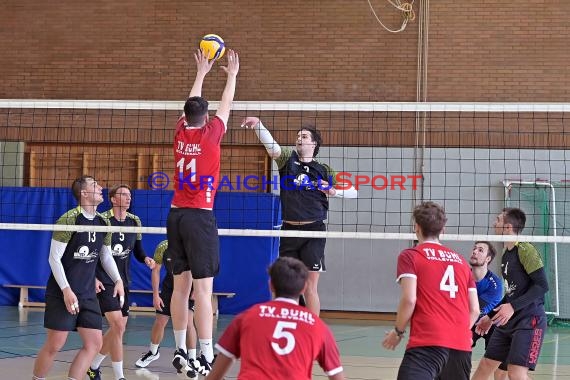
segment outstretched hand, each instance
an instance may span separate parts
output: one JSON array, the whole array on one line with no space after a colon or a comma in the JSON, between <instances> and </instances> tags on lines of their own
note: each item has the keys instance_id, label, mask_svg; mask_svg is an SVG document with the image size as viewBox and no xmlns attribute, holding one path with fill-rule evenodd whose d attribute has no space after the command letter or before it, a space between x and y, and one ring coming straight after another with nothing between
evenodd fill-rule
<instances>
[{"instance_id":1,"label":"outstretched hand","mask_svg":"<svg viewBox=\"0 0 570 380\"><path fill-rule=\"evenodd\" d=\"M164 303L160 295L155 295L157 296L153 296L153 305L156 310L163 311Z\"/></svg>"},{"instance_id":2,"label":"outstretched hand","mask_svg":"<svg viewBox=\"0 0 570 380\"><path fill-rule=\"evenodd\" d=\"M197 72L200 74L205 76L211 69L213 65L214 61L215 60L208 60L207 54L198 49L196 53L194 55L197 67Z\"/></svg>"},{"instance_id":3,"label":"outstretched hand","mask_svg":"<svg viewBox=\"0 0 570 380\"><path fill-rule=\"evenodd\" d=\"M102 282L96 278L95 281L95 289L96 293L100 293L100 292L105 290L105 288Z\"/></svg>"},{"instance_id":4,"label":"outstretched hand","mask_svg":"<svg viewBox=\"0 0 570 380\"><path fill-rule=\"evenodd\" d=\"M260 119L256 117L247 117L242 121L241 126L243 128L250 128L252 129L258 126L260 121Z\"/></svg>"},{"instance_id":5,"label":"outstretched hand","mask_svg":"<svg viewBox=\"0 0 570 380\"><path fill-rule=\"evenodd\" d=\"M64 302L67 310L70 314L74 315L79 313L79 306L78 299L74 292L73 292L69 286L63 289Z\"/></svg>"},{"instance_id":6,"label":"outstretched hand","mask_svg":"<svg viewBox=\"0 0 570 380\"><path fill-rule=\"evenodd\" d=\"M156 264L155 260L153 258L147 257L146 257L144 261L148 268L152 270L153 269L155 268Z\"/></svg>"},{"instance_id":7,"label":"outstretched hand","mask_svg":"<svg viewBox=\"0 0 570 380\"><path fill-rule=\"evenodd\" d=\"M491 319L487 316L483 316L475 325L475 331L478 335L483 336L487 334L491 328L493 323Z\"/></svg>"},{"instance_id":8,"label":"outstretched hand","mask_svg":"<svg viewBox=\"0 0 570 380\"><path fill-rule=\"evenodd\" d=\"M337 192L336 191L336 190L332 184L329 184L329 182L324 180L319 180L318 187L319 190L327 195L331 196L335 196Z\"/></svg>"},{"instance_id":9,"label":"outstretched hand","mask_svg":"<svg viewBox=\"0 0 570 380\"><path fill-rule=\"evenodd\" d=\"M228 60L227 66L221 66L222 69L229 75L237 75L237 74L239 70L239 58L238 53L231 49L229 49L227 56L227 62Z\"/></svg>"},{"instance_id":10,"label":"outstretched hand","mask_svg":"<svg viewBox=\"0 0 570 380\"><path fill-rule=\"evenodd\" d=\"M387 349L390 350L395 350L395 349L401 341L402 337L397 335L394 330L390 330L385 333L385 336L383 341L382 342L382 346Z\"/></svg>"},{"instance_id":11,"label":"outstretched hand","mask_svg":"<svg viewBox=\"0 0 570 380\"><path fill-rule=\"evenodd\" d=\"M502 326L506 324L514 314L514 309L510 303L500 304L497 308L494 309L497 313L493 316L492 321L496 326Z\"/></svg>"}]
</instances>

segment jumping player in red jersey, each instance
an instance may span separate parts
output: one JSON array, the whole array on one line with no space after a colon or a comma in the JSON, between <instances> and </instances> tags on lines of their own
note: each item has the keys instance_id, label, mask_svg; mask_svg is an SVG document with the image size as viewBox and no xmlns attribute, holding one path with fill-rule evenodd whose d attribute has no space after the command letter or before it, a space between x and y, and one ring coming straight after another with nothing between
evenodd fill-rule
<instances>
[{"instance_id":1,"label":"jumping player in red jersey","mask_svg":"<svg viewBox=\"0 0 570 380\"><path fill-rule=\"evenodd\" d=\"M222 138L226 131L231 107L235 92L236 79L239 69L239 56L232 49L227 53L228 65L221 68L227 73L227 81L215 117L210 120L208 113L208 102L201 96L203 80L212 67L215 61L209 61L200 50L194 55L197 66L196 77L189 96L184 105L184 113L177 122L174 140L174 155L176 170L174 181L174 195L167 223L167 231L168 243L174 277L174 287L171 300L171 313L176 345L173 364L177 371L184 374L189 378L196 378L196 372L206 376L209 372L214 358L212 345L213 317L211 300L213 285L213 278L219 271L219 242L216 221L212 210L220 171L220 146ZM192 284L194 289L195 318L200 347L202 354L198 359L189 361L187 357L186 342L186 331L188 315L188 300Z\"/></svg>"},{"instance_id":2,"label":"jumping player in red jersey","mask_svg":"<svg viewBox=\"0 0 570 380\"><path fill-rule=\"evenodd\" d=\"M469 380L471 368L471 329L480 312L475 282L468 262L459 254L441 244L439 238L447 220L445 212L441 206L433 202L424 202L414 208L413 212L415 232L418 239L418 246L400 252L397 267L397 278L402 290L394 329L386 333L382 346L392 350L399 344L405 333L406 326L411 322L410 338L398 374L398 380L429 380L437 379Z\"/></svg>"},{"instance_id":3,"label":"jumping player in red jersey","mask_svg":"<svg viewBox=\"0 0 570 380\"><path fill-rule=\"evenodd\" d=\"M308 270L301 261L290 257L280 257L269 268L270 286L276 297L275 300L256 305L236 317L224 332L216 346L220 353L207 380L221 380L230 367L234 359L241 358L241 364L238 379L306 380L312 378L313 363L316 359L330 379L337 380L345 379L338 348L331 331L318 316L304 307L298 305L299 298L307 286Z\"/></svg>"}]
</instances>

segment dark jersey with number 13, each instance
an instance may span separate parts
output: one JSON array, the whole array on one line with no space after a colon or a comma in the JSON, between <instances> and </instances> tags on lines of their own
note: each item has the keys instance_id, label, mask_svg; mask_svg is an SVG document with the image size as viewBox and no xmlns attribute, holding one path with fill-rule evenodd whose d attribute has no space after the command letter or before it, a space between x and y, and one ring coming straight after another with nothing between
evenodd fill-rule
<instances>
[{"instance_id":1,"label":"dark jersey with number 13","mask_svg":"<svg viewBox=\"0 0 570 380\"><path fill-rule=\"evenodd\" d=\"M99 256L103 245L110 245L111 239L111 234L103 232L93 232L83 231L79 232L67 231L55 231L52 236L52 239L67 245L61 260L66 277L71 289L79 299L96 298L95 285L95 274L97 265L99 261ZM108 221L101 214L97 213L92 221L82 214L80 206L67 212L59 218L56 224L63 225L108 226ZM52 273L51 272L46 289L46 295L54 296L63 298L63 294Z\"/></svg>"}]
</instances>

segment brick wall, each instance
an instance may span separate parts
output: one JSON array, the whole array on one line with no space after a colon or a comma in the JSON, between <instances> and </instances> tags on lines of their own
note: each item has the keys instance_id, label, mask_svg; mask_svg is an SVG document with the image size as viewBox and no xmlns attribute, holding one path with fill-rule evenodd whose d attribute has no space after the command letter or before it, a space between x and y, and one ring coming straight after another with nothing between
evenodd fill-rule
<instances>
[{"instance_id":1,"label":"brick wall","mask_svg":"<svg viewBox=\"0 0 570 380\"><path fill-rule=\"evenodd\" d=\"M185 97L194 77L193 50L204 33L217 33L225 38L229 46L239 51L242 65L237 94L239 100L415 101L416 88L418 18L403 33L387 33L377 22L365 1L347 0L229 1L135 0L85 2L68 0L53 2L30 0L5 0L0 13L0 39L4 44L0 58L0 98L154 99L175 100ZM570 1L521 0L509 2L439 0L430 2L428 92L429 101L570 101L570 77L567 66L570 56L568 46ZM384 0L370 0L384 24L396 27L400 25L400 14ZM207 79L204 95L217 100L223 88L225 75L216 67ZM420 1L414 4L417 13Z\"/></svg>"}]
</instances>

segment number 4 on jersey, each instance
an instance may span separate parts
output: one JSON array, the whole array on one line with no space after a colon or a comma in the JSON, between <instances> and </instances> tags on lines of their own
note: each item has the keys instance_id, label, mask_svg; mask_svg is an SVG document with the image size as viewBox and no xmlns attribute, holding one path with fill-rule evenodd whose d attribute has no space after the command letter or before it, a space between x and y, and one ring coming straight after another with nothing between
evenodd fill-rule
<instances>
[{"instance_id":1,"label":"number 4 on jersey","mask_svg":"<svg viewBox=\"0 0 570 380\"><path fill-rule=\"evenodd\" d=\"M449 292L450 298L455 298L456 294L458 291L458 286L456 285L454 272L454 268L452 265L448 265L446 270L440 282L440 290L442 291Z\"/></svg>"}]
</instances>

